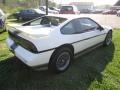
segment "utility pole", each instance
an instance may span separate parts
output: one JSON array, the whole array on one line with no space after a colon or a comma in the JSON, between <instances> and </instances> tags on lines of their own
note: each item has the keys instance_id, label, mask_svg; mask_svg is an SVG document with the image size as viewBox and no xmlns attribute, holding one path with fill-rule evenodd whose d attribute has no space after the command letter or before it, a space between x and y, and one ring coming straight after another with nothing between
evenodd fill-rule
<instances>
[{"instance_id":1,"label":"utility pole","mask_svg":"<svg viewBox=\"0 0 120 90\"><path fill-rule=\"evenodd\" d=\"M38 0L38 2L39 8L41 4L41 0Z\"/></svg>"},{"instance_id":2,"label":"utility pole","mask_svg":"<svg viewBox=\"0 0 120 90\"><path fill-rule=\"evenodd\" d=\"M48 0L46 0L46 15L48 15Z\"/></svg>"},{"instance_id":3,"label":"utility pole","mask_svg":"<svg viewBox=\"0 0 120 90\"><path fill-rule=\"evenodd\" d=\"M48 15L48 0L39 0L39 5L42 6L46 6L46 10L44 11L46 11L46 15Z\"/></svg>"}]
</instances>

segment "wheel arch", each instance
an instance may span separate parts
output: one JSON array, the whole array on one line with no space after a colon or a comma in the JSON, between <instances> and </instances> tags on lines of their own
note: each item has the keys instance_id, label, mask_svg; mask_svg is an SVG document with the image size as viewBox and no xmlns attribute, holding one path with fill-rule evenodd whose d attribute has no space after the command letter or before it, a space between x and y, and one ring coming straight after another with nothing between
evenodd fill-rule
<instances>
[{"instance_id":1,"label":"wheel arch","mask_svg":"<svg viewBox=\"0 0 120 90\"><path fill-rule=\"evenodd\" d=\"M69 66L62 71L57 70L55 64L54 66L55 62L54 60L56 59L54 59L56 56L56 54L59 55L59 50L60 52L63 48L64 51L65 48L69 48L65 50L71 49L69 50L73 51L71 53L71 61L73 59L74 53L74 47L70 44L64 44L62 45L57 47L52 54L49 61L48 66L48 70L52 71L56 73L60 73L63 72L67 69L68 69ZM60 49L61 49L61 50L60 51ZM57 54L57 52L58 52L58 53ZM73 54L73 55L72 56L72 54ZM69 64L70 66L70 63Z\"/></svg>"},{"instance_id":2,"label":"wheel arch","mask_svg":"<svg viewBox=\"0 0 120 90\"><path fill-rule=\"evenodd\" d=\"M107 34L111 32L112 34L113 30L111 29L107 32L106 37L107 35Z\"/></svg>"},{"instance_id":3,"label":"wheel arch","mask_svg":"<svg viewBox=\"0 0 120 90\"><path fill-rule=\"evenodd\" d=\"M69 44L64 44L59 46L54 50L54 51L51 56L49 61L50 63L50 61L55 54L59 49L67 47L68 48L72 51L72 52L74 56L74 49L73 45Z\"/></svg>"},{"instance_id":4,"label":"wheel arch","mask_svg":"<svg viewBox=\"0 0 120 90\"><path fill-rule=\"evenodd\" d=\"M109 33L111 33L112 36L112 32L113 32L111 28L107 33L105 39L103 43L103 46L109 46L107 45L106 44L106 40Z\"/></svg>"},{"instance_id":5,"label":"wheel arch","mask_svg":"<svg viewBox=\"0 0 120 90\"><path fill-rule=\"evenodd\" d=\"M61 48L66 47L70 49L73 53L74 55L74 49L73 45L69 44L64 44L60 46L55 49L57 50Z\"/></svg>"},{"instance_id":6,"label":"wheel arch","mask_svg":"<svg viewBox=\"0 0 120 90\"><path fill-rule=\"evenodd\" d=\"M107 32L112 32L112 29L111 29Z\"/></svg>"}]
</instances>

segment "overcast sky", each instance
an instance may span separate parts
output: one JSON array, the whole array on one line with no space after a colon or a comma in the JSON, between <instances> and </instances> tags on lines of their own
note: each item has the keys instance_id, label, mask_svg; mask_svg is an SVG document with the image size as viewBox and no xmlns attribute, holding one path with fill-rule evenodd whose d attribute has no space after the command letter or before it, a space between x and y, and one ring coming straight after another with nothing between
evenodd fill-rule
<instances>
[{"instance_id":1,"label":"overcast sky","mask_svg":"<svg viewBox=\"0 0 120 90\"><path fill-rule=\"evenodd\" d=\"M93 2L95 6L96 5L103 5L110 4L108 5L113 5L119 0L50 0L56 2L58 4L67 4L71 2Z\"/></svg>"}]
</instances>

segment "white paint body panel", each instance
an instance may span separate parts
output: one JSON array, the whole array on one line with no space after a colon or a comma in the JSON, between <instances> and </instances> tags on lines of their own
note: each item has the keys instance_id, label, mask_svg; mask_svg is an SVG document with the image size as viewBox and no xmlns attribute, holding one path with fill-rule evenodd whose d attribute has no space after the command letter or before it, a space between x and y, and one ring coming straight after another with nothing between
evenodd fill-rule
<instances>
[{"instance_id":1,"label":"white paint body panel","mask_svg":"<svg viewBox=\"0 0 120 90\"><path fill-rule=\"evenodd\" d=\"M48 65L51 56L53 53L55 49L53 48L56 48L60 46L65 44L69 44L73 43L72 46L73 46L74 50L74 54L75 54L88 48L99 43L104 41L106 36L106 35L111 28L109 28L105 27L105 30L99 31L101 30L95 30L83 33L77 34L67 35L61 34L60 29L67 23L72 19L69 19L57 27L51 27L41 28L41 26L18 26L14 27L17 29L9 30L12 32L18 30L23 33L17 35L19 36L27 40L28 40L33 43L36 47L38 51L42 51L47 50L49 51L36 54L32 53L29 51L20 46L17 47L14 52L17 57L22 61L29 66L33 67L35 66L42 65L47 63ZM11 38L8 38L7 41L7 45L9 49L14 42ZM81 41L79 42L76 41ZM76 43L73 42L78 42ZM48 49L53 49L51 50ZM91 38L92 37L94 38Z\"/></svg>"},{"instance_id":2,"label":"white paint body panel","mask_svg":"<svg viewBox=\"0 0 120 90\"><path fill-rule=\"evenodd\" d=\"M20 46L18 46L15 50L14 52L15 56L19 58L19 59L27 65L31 67L38 66L39 65L43 65L48 63L52 53L53 53L54 50L49 51L44 53L36 54L32 53L29 51ZM9 38L8 38L6 42L7 42L7 45L11 51L11 47L10 46L15 42Z\"/></svg>"}]
</instances>

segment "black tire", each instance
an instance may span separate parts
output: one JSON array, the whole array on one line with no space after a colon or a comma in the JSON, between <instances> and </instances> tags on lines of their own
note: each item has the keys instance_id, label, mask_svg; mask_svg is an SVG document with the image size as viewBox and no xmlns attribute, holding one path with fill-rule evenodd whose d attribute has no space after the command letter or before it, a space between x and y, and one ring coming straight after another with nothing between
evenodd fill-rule
<instances>
[{"instance_id":1,"label":"black tire","mask_svg":"<svg viewBox=\"0 0 120 90\"><path fill-rule=\"evenodd\" d=\"M73 54L72 50L68 49L70 48L64 47L59 49L54 52L49 63L49 67L48 65L49 70L55 73L61 73L67 70L69 67L73 58Z\"/></svg>"},{"instance_id":2,"label":"black tire","mask_svg":"<svg viewBox=\"0 0 120 90\"><path fill-rule=\"evenodd\" d=\"M106 37L103 45L105 46L109 46L112 42L112 31L109 31Z\"/></svg>"}]
</instances>

